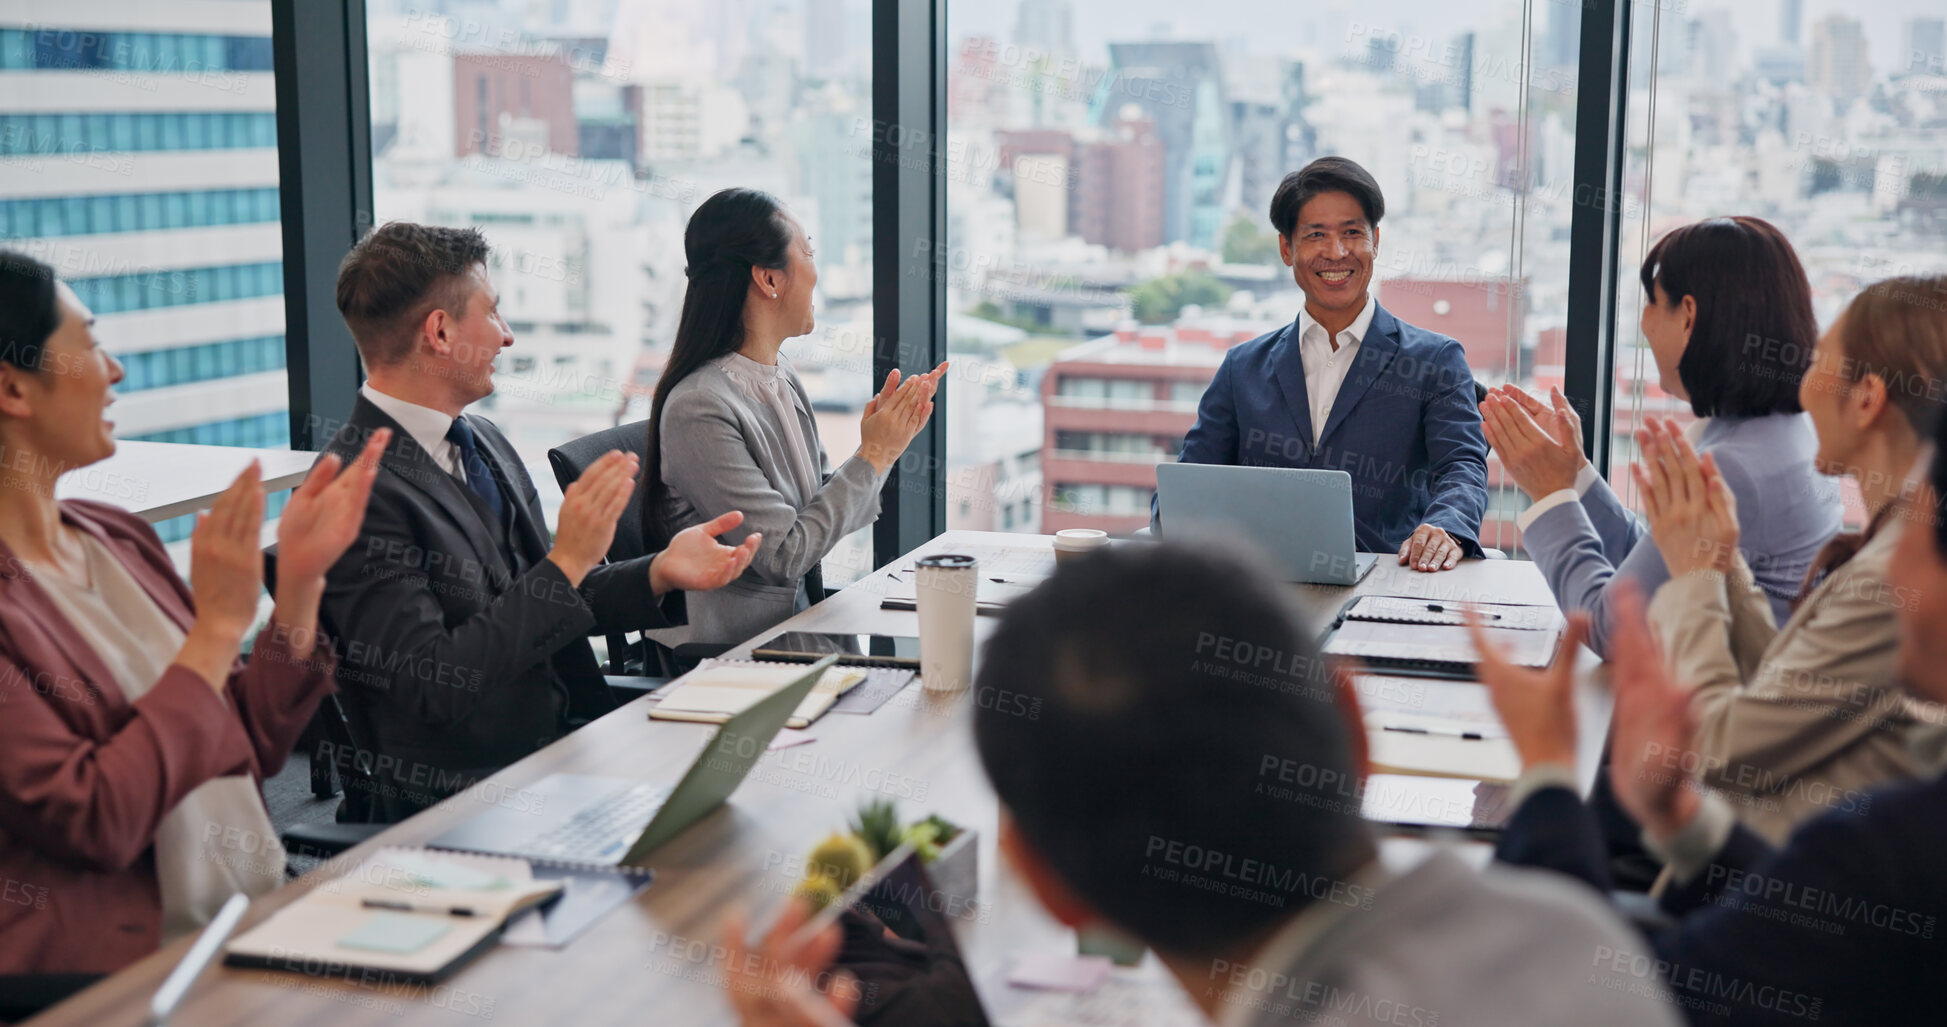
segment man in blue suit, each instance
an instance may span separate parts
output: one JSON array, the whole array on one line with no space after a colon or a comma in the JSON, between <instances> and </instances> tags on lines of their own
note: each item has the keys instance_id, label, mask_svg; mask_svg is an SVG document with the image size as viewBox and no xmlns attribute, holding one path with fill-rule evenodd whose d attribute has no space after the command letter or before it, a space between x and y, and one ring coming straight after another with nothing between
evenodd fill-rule
<instances>
[{"instance_id":1,"label":"man in blue suit","mask_svg":"<svg viewBox=\"0 0 1947 1027\"><path fill-rule=\"evenodd\" d=\"M1400 563L1422 571L1449 570L1464 556L1482 555L1478 537L1486 502L1486 445L1472 377L1462 345L1452 338L1401 322L1372 299L1369 290L1385 202L1375 179L1353 160L1326 156L1285 177L1272 198L1269 217L1278 232L1281 256L1306 298L1295 322L1230 350L1206 391L1179 458L1182 462L1343 470L1351 474L1357 547L1366 552L1397 552Z\"/></svg>"}]
</instances>

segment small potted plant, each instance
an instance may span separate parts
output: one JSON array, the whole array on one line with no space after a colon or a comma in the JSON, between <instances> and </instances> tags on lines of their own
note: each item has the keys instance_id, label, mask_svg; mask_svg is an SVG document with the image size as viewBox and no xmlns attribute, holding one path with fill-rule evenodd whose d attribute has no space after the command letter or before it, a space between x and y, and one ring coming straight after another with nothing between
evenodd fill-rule
<instances>
[{"instance_id":1,"label":"small potted plant","mask_svg":"<svg viewBox=\"0 0 1947 1027\"><path fill-rule=\"evenodd\" d=\"M974 903L978 886L977 833L934 815L902 826L895 801L880 798L862 805L850 824L850 833L835 833L824 840L806 859L806 877L796 892L819 909L843 893L858 877L904 843L913 846L939 894L932 905L946 916L966 916Z\"/></svg>"}]
</instances>

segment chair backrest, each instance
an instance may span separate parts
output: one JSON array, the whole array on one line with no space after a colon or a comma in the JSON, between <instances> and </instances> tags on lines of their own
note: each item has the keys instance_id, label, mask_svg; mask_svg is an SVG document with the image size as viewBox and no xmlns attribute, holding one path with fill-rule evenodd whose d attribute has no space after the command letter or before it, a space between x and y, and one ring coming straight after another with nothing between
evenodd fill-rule
<instances>
[{"instance_id":1,"label":"chair backrest","mask_svg":"<svg viewBox=\"0 0 1947 1027\"><path fill-rule=\"evenodd\" d=\"M604 430L573 440L548 451L548 461L563 492L606 452L618 449L634 453L646 463L648 421L642 420ZM609 555L610 560L620 561L648 555L646 542L642 531L642 508L647 492L646 475L638 478L635 491L618 520Z\"/></svg>"}]
</instances>

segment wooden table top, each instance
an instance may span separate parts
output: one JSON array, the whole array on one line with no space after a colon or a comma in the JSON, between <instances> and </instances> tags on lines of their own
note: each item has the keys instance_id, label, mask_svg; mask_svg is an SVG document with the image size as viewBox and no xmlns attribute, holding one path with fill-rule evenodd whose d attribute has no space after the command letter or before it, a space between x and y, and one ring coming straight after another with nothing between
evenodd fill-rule
<instances>
[{"instance_id":1,"label":"wooden table top","mask_svg":"<svg viewBox=\"0 0 1947 1027\"><path fill-rule=\"evenodd\" d=\"M761 920L798 881L799 861L824 834L841 829L862 799L896 797L906 818L934 812L979 832L979 907L953 922L977 983L997 981L1011 957L1074 948L1073 933L1052 920L995 851L997 804L979 765L969 729L970 691L938 697L914 683L870 716L828 714L805 732L814 742L768 753L729 802L656 852L654 884L563 950L499 946L437 986L357 982L214 966L181 1007L175 1022L208 1027L277 1023L280 1027L476 1023L612 1025L695 1025L733 1022L711 954L725 910L740 904ZM568 771L673 783L702 748L715 726L648 720L648 700L636 701L502 771L479 786L384 832L366 844L254 904L244 930L322 881L341 875L381 845L417 845L550 773ZM1454 601L1553 602L1535 567L1516 561L1467 561L1449 573L1419 574L1383 561L1356 589L1299 587L1302 605L1323 616L1359 593L1415 595ZM31 1022L39 1026L144 1024L153 991L187 948L186 937ZM884 568L782 625L781 629L916 635L917 614L878 608L889 579ZM983 557L983 570L1047 573L1053 566L1049 536L952 531L919 550L969 552ZM1600 742L1608 710L1594 688L1583 688L1583 734ZM980 617L976 637L985 639L996 620Z\"/></svg>"},{"instance_id":2,"label":"wooden table top","mask_svg":"<svg viewBox=\"0 0 1947 1027\"><path fill-rule=\"evenodd\" d=\"M313 452L118 440L116 453L102 461L66 473L57 480L56 493L58 499L92 499L122 508L152 523L208 509L254 458L261 461L264 491L269 495L300 485L319 454Z\"/></svg>"}]
</instances>

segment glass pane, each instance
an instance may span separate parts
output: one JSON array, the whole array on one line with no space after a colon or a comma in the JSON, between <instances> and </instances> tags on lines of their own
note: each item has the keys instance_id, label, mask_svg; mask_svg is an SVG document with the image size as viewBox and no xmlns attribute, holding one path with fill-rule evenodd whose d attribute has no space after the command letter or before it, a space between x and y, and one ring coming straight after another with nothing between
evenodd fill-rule
<instances>
[{"instance_id":1,"label":"glass pane","mask_svg":"<svg viewBox=\"0 0 1947 1027\"><path fill-rule=\"evenodd\" d=\"M114 416L118 437L218 443L242 438L253 424L287 420L288 399L282 389L231 381L265 369L263 358L228 340L257 339L281 330L281 266L277 261L277 167L273 153L240 157L217 146L274 146L274 134L250 126L274 124L274 95L267 78L245 94L183 87L182 73L223 67L228 38L268 55L271 26L270 0L234 0L223 5L222 34L187 34L164 26L206 24L210 6L203 0L142 0L142 3L0 5L0 59L10 75L46 77L0 100L0 146L74 154L36 175L31 213L16 206L1 235L62 234L58 264L98 317L96 333L127 370L120 392L183 388L181 395L117 405ZM262 227L211 234L206 227L237 221L239 195ZM246 128L242 138L217 128L233 122ZM130 232L151 233L154 239L116 238ZM154 312L182 307L175 316L158 318ZM48 41L45 54L33 49L41 38ZM36 60L20 64L23 49Z\"/></svg>"},{"instance_id":2,"label":"glass pane","mask_svg":"<svg viewBox=\"0 0 1947 1027\"><path fill-rule=\"evenodd\" d=\"M1385 0L1353 6L1222 0L1197 5L1194 15L1132 27L1128 6L1105 0L948 5L948 239L932 268L947 277L952 419L948 435L949 527L1050 531L1083 525L1122 533L1147 524L1154 465L1178 453L1205 387L1230 348L1293 323L1306 295L1281 255L1268 204L1282 177L1325 154L1351 158L1373 174L1385 197L1369 294L1397 319L1458 339L1476 382L1542 388L1562 382L1580 4L1456 4L1439 0ZM1514 549L1513 515L1526 505L1491 455L1483 545ZM1061 432L1083 433L1085 452L1059 443Z\"/></svg>"},{"instance_id":3,"label":"glass pane","mask_svg":"<svg viewBox=\"0 0 1947 1027\"><path fill-rule=\"evenodd\" d=\"M1694 422L1691 409L1662 377L1638 324L1645 303L1638 267L1656 240L1673 228L1715 216L1750 215L1769 221L1791 242L1807 274L1821 331L1863 287L1886 277L1947 272L1947 120L1941 116L1941 76L1947 73L1947 46L1939 0L1880 0L1871 4L1738 2L1685 9L1643 4L1635 21L1622 242L1618 265L1617 355L1610 483L1631 507L1638 503L1628 466L1637 456L1632 433L1646 416ZM1865 515L1854 481L1842 480L1848 525L1862 525Z\"/></svg>"},{"instance_id":4,"label":"glass pane","mask_svg":"<svg viewBox=\"0 0 1947 1027\"><path fill-rule=\"evenodd\" d=\"M496 251L490 268L516 341L497 369L495 394L480 402L532 467L550 520L559 501L544 453L570 439L647 417L649 398L670 352L684 295L683 229L692 211L711 194L734 185L766 190L781 199L810 234L817 270L815 329L783 347L806 387L822 443L834 468L857 451L859 414L871 394L872 316L870 0L770 0L756 5L598 0L565 3L483 0L447 16L411 0L367 0L375 217L480 228ZM869 531L843 545L825 561L826 584L844 584L870 569Z\"/></svg>"}]
</instances>

